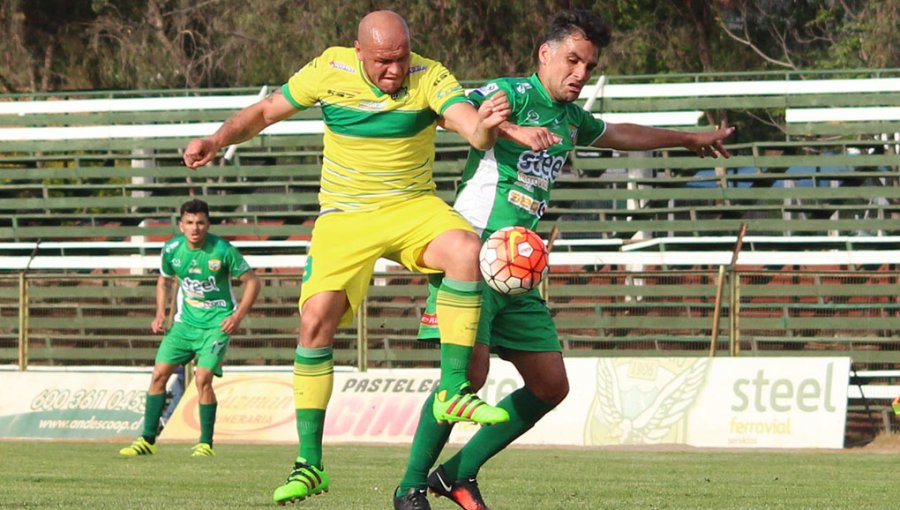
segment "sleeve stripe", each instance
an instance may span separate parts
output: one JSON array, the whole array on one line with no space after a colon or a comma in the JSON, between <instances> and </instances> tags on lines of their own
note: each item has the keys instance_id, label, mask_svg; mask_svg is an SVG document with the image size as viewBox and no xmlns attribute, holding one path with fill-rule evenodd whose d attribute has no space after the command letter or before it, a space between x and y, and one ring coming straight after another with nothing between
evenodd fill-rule
<instances>
[{"instance_id":1,"label":"sleeve stripe","mask_svg":"<svg viewBox=\"0 0 900 510\"><path fill-rule=\"evenodd\" d=\"M462 102L469 102L464 94L460 94L460 95L452 97L445 102L438 113L442 115L445 110L450 106L457 103Z\"/></svg>"},{"instance_id":2,"label":"sleeve stripe","mask_svg":"<svg viewBox=\"0 0 900 510\"><path fill-rule=\"evenodd\" d=\"M298 103L291 95L288 83L285 83L282 87L282 94L293 106L299 110L303 110L307 108L306 107Z\"/></svg>"}]
</instances>

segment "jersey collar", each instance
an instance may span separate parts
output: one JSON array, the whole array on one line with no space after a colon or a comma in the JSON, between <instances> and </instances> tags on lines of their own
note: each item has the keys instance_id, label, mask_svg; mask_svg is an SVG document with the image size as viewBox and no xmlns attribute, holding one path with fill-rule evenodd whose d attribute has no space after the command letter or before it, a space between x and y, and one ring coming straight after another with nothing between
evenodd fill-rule
<instances>
[{"instance_id":1,"label":"jersey collar","mask_svg":"<svg viewBox=\"0 0 900 510\"><path fill-rule=\"evenodd\" d=\"M550 104L555 105L560 104L553 100L541 82L536 72L529 77L529 81L532 85L546 101Z\"/></svg>"}]
</instances>

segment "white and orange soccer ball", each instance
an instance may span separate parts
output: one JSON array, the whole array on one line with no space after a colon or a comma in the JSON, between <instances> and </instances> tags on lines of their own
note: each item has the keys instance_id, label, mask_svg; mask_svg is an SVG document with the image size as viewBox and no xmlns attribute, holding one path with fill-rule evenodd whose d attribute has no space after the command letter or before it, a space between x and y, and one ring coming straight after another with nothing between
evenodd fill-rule
<instances>
[{"instance_id":1,"label":"white and orange soccer ball","mask_svg":"<svg viewBox=\"0 0 900 510\"><path fill-rule=\"evenodd\" d=\"M542 239L534 232L519 225L498 230L489 236L483 244L480 253L480 269L484 279L491 288L503 294L516 295L523 294L537 286L549 271L548 251Z\"/></svg>"}]
</instances>

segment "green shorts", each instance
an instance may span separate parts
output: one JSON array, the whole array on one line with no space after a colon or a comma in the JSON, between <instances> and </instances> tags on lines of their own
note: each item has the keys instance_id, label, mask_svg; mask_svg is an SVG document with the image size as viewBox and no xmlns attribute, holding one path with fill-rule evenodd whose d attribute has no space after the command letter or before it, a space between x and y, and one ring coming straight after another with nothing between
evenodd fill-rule
<instances>
[{"instance_id":1,"label":"green shorts","mask_svg":"<svg viewBox=\"0 0 900 510\"><path fill-rule=\"evenodd\" d=\"M482 305L476 342L487 345L494 353L500 348L512 350L534 352L562 352L556 328L547 305L536 288L525 294L514 296L504 295L486 286L482 298ZM429 278L429 292L424 313L420 323L418 340L433 341L440 339L435 307L436 295L442 277L438 275Z\"/></svg>"},{"instance_id":2,"label":"green shorts","mask_svg":"<svg viewBox=\"0 0 900 510\"><path fill-rule=\"evenodd\" d=\"M221 377L223 373L222 367L226 351L231 337L217 328L203 329L176 322L173 326L165 335L158 349L155 362L179 365L187 363L196 357L196 366L208 369L216 376Z\"/></svg>"}]
</instances>

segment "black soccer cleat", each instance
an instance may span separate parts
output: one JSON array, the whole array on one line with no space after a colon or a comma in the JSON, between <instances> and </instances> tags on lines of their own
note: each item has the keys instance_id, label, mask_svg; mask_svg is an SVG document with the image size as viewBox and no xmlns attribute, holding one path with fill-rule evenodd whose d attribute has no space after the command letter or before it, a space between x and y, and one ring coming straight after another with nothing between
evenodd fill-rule
<instances>
[{"instance_id":1,"label":"black soccer cleat","mask_svg":"<svg viewBox=\"0 0 900 510\"><path fill-rule=\"evenodd\" d=\"M402 495L396 496L393 498L394 510L431 510L430 504L427 499L427 491L423 489L410 488L407 492Z\"/></svg>"},{"instance_id":2,"label":"black soccer cleat","mask_svg":"<svg viewBox=\"0 0 900 510\"><path fill-rule=\"evenodd\" d=\"M428 475L427 482L430 490L436 495L446 497L465 510L489 510L482 498L476 478L466 479L462 480L450 481L441 464Z\"/></svg>"}]
</instances>

